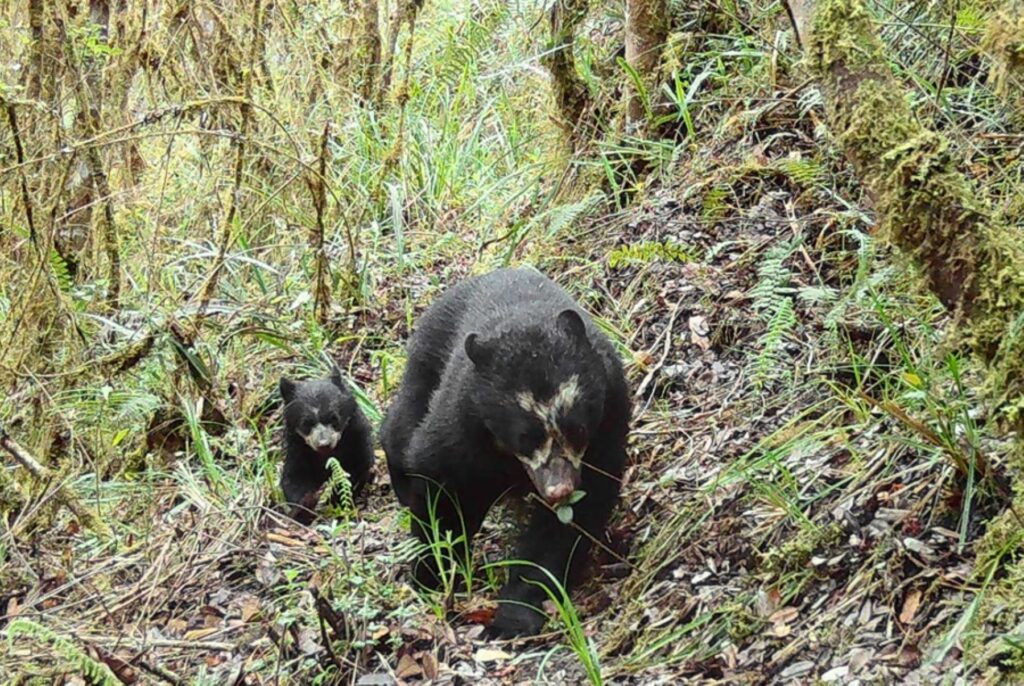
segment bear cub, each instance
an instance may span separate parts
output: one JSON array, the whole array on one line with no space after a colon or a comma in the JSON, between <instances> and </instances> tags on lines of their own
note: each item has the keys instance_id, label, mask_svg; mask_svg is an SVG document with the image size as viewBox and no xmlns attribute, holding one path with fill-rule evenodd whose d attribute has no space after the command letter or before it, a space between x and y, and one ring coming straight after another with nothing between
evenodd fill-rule
<instances>
[{"instance_id":1,"label":"bear cub","mask_svg":"<svg viewBox=\"0 0 1024 686\"><path fill-rule=\"evenodd\" d=\"M412 534L422 542L430 541L430 515L436 517L442 532L451 531L469 546L491 505L508 492L527 497L527 523L520 533L515 557L535 564L511 566L489 634L493 638L537 634L546 619L540 609L548 594L536 584L551 584L545 570L568 587L576 581L592 544L576 527L599 541L619 494L631 409L630 394L620 361L610 341L564 290L534 268L503 269L467 279L440 296L418 320L408 346L408 361L402 381L380 432L393 487L401 503L412 510ZM437 569L428 552L413 563L417 582L437 586ZM573 523L562 525L554 509L572 501ZM455 554L466 560L468 546Z\"/></svg>"},{"instance_id":2,"label":"bear cub","mask_svg":"<svg viewBox=\"0 0 1024 686\"><path fill-rule=\"evenodd\" d=\"M374 457L371 428L336 366L328 379L295 381L284 376L278 386L284 403L284 462L279 481L287 503L292 509L291 516L304 524L312 520L320 491L329 478L328 459L335 458L349 476L354 497L370 479ZM336 503L340 493L331 495Z\"/></svg>"}]
</instances>

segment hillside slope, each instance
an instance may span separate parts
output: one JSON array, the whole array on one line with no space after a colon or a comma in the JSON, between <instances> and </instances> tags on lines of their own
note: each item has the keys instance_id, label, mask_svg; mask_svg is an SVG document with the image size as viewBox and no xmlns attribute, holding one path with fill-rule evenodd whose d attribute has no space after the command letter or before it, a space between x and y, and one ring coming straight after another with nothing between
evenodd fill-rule
<instances>
[{"instance_id":1,"label":"hillside slope","mask_svg":"<svg viewBox=\"0 0 1024 686\"><path fill-rule=\"evenodd\" d=\"M46 97L18 91L17 107L37 135L29 161L15 161L15 133L3 133L2 220L14 230L0 241L2 427L59 475L39 483L5 457L0 482L0 671L17 683L145 683L198 684L922 683L1011 681L1020 665L1019 600L999 568L975 569L977 543L1006 498L1004 484L974 479L978 455L1001 476L1009 439L989 428L975 366L951 336L949 319L876 235L870 205L834 145L817 91L800 69L784 17L775 3L751 3L738 12L676 10L666 60L665 121L655 142L621 138L614 123L570 155L551 119L547 77L536 56L544 50L542 3L428 1L412 33L397 33L392 98L362 106L349 54L360 18L347 3L326 0L300 7L237 3L182 12L156 1L149 15L126 13L110 41L137 35L139 50L101 49L87 26L67 38L81 70L58 74L54 102L70 96L78 75L106 94L99 132L31 119ZM501 265L531 263L558 280L594 314L622 352L636 397L630 460L619 507L590 579L539 638L513 643L482 643L516 512L496 509L481 534L469 592L419 597L407 583L408 522L391 493L382 459L366 499L304 528L276 512L280 410L275 388L280 375L319 375L333 359L342 365L375 427L401 373L406 338L417 314L457 278ZM956 140L968 171L1019 212L1020 141L987 86L976 47L982 19L965 6L951 21L941 8L876 6L917 113ZM117 309L104 308L103 244L95 235L75 254L66 217L84 213L79 179L56 151L64 136L108 166L111 193L84 203L110 204L122 251L124 287ZM613 117L622 79L614 60L622 29L617 3L593 6L577 64L596 102ZM21 191L31 185L52 217L45 251L35 251ZM110 537L69 515L62 486L99 514ZM0 10L14 37L32 34L22 8ZM21 59L28 41L9 41L2 54Z\"/></svg>"}]
</instances>

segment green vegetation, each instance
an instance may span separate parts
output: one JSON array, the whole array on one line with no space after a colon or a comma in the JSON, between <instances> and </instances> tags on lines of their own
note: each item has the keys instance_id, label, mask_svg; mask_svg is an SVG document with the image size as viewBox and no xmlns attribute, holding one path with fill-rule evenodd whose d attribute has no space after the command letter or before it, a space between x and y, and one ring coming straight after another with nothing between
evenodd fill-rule
<instances>
[{"instance_id":1,"label":"green vegetation","mask_svg":"<svg viewBox=\"0 0 1024 686\"><path fill-rule=\"evenodd\" d=\"M825 2L808 59L803 59L779 2L668 4L672 24L655 74L624 60L624 2L567 2L564 35L551 35L549 2L356 0L95 3L21 0L0 5L0 531L0 673L11 683L353 684L362 676L440 683L850 682L1015 682L1024 664L1019 439L1005 427L1019 409L1021 275L1009 269L1021 252L1024 164L1020 151L1018 3ZM417 589L405 570L420 552L379 461L367 498L353 503L346 474L334 468L316 523L305 528L279 514L279 376L318 376L339 362L369 420L377 427L404 366L404 342L421 309L458 278L507 264L533 264L567 286L618 346L636 394L631 456L620 507L580 592L550 594L548 635L514 644L479 641L510 559L505 545L516 514L496 507L467 560L459 537L435 532L427 550L445 572L439 592ZM835 106L849 84L841 69L868 69L854 102ZM950 264L991 265L968 284ZM626 128L628 100L647 126Z\"/></svg>"}]
</instances>

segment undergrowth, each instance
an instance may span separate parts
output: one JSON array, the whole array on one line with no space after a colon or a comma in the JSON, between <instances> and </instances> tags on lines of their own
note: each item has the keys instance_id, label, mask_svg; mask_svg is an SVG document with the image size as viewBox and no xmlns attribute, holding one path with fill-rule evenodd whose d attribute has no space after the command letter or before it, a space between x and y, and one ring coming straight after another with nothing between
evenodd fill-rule
<instances>
[{"instance_id":1,"label":"undergrowth","mask_svg":"<svg viewBox=\"0 0 1024 686\"><path fill-rule=\"evenodd\" d=\"M115 17L107 40L84 11L65 17L70 31L45 45L63 56L34 84L31 30L20 2L0 8L4 124L0 132L0 425L57 475L39 482L5 459L0 476L0 670L32 683L77 676L118 684L117 670L172 683L342 683L370 673L425 680L456 672L469 683L530 678L544 683L823 678L826 673L886 682L952 672L966 679L1018 674L1022 663L1017 518L1004 514L1002 544L977 551L977 541L1006 501L1007 441L988 416L978 371L916 275L876 239L870 205L826 130L821 95L801 71L778 3L726 3L705 12L671 2L674 23L661 89L642 94L658 126L644 139L619 134L621 5L595 3L576 51L579 73L599 111L586 144L570 153L552 116L543 64L546 2L431 0L396 33L388 90L365 96L359 10L352 2L142 4ZM435 532L429 551L444 573L441 593L416 592L403 572L420 551L379 466L367 500L353 503L349 479L333 463L320 520L305 529L279 515L279 376L321 376L335 361L344 367L360 407L377 426L404 366L404 341L422 308L459 277L520 262L542 266L590 310L624 359L636 394L631 466L611 536L598 556L598 578L571 598L556 581L550 596L555 643L486 647L476 642L504 566L503 527L489 521L468 560L458 537ZM941 131L1011 218L1020 195L1020 162L1006 115L979 66L984 11L966 2L953 18L934 4L872 3L915 115ZM59 497L65 487L110 525L110 540L71 518ZM121 281L116 308L111 302L106 221L116 229ZM76 86L96 91L98 130L89 129ZM386 54L396 2L380 2L380 28ZM96 193L89 166L99 159L111 192Z\"/></svg>"}]
</instances>

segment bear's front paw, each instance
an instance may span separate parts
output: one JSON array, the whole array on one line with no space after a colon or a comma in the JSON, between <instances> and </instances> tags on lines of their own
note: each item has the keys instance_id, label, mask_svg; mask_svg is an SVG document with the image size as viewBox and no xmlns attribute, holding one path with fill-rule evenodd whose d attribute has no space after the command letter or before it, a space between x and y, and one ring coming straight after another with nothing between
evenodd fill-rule
<instances>
[{"instance_id":1,"label":"bear's front paw","mask_svg":"<svg viewBox=\"0 0 1024 686\"><path fill-rule=\"evenodd\" d=\"M546 620L546 616L538 610L525 606L507 602L500 605L495 615L495 619L485 632L486 637L492 639L507 639L511 638L537 635L542 629Z\"/></svg>"}]
</instances>

